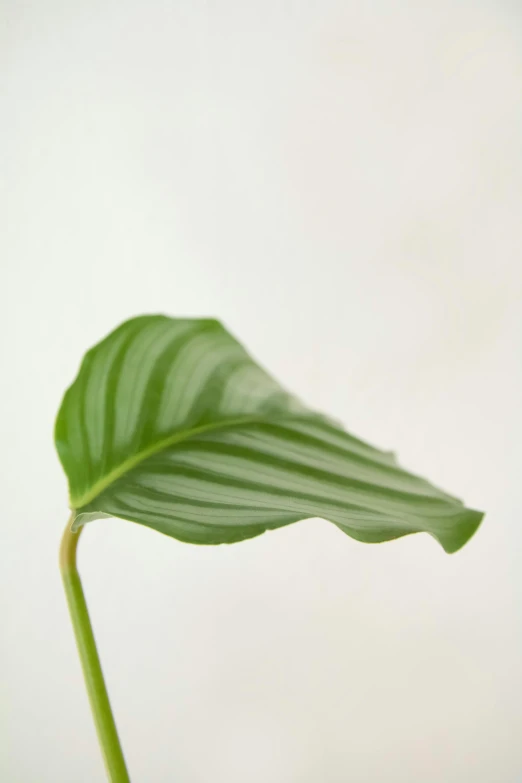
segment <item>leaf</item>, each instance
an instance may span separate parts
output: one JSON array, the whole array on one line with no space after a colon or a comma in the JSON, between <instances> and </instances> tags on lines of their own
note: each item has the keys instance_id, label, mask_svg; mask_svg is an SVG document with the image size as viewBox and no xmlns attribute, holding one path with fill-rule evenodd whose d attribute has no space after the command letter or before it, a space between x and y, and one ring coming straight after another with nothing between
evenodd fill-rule
<instances>
[{"instance_id":1,"label":"leaf","mask_svg":"<svg viewBox=\"0 0 522 783\"><path fill-rule=\"evenodd\" d=\"M95 518L113 516L143 524L181 540L194 543L211 544L236 542L309 517L323 517L360 542L380 542L423 530L433 535L449 553L458 550L478 528L483 513L465 508L460 501L400 468L391 454L379 450L346 433L341 426L306 407L260 368L220 323L214 320L176 319L155 315L137 317L124 323L86 354L76 379L66 393L58 415L55 434L57 450L68 478L75 527Z\"/></svg>"}]
</instances>

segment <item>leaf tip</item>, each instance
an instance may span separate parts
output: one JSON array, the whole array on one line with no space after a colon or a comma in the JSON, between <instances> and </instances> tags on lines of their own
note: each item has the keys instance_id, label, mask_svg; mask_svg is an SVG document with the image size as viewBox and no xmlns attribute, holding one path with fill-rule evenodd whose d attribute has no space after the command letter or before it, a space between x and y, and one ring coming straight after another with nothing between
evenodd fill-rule
<instances>
[{"instance_id":1,"label":"leaf tip","mask_svg":"<svg viewBox=\"0 0 522 783\"><path fill-rule=\"evenodd\" d=\"M461 549L473 536L479 527L485 515L484 512L472 509L465 509L459 516L458 521L445 533L437 536L439 542L446 553L451 554L455 553Z\"/></svg>"}]
</instances>

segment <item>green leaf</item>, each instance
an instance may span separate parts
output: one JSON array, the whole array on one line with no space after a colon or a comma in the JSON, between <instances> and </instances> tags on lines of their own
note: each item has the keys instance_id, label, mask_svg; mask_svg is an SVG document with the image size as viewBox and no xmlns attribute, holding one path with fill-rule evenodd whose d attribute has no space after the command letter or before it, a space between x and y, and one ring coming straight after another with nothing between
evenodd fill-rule
<instances>
[{"instance_id":1,"label":"green leaf","mask_svg":"<svg viewBox=\"0 0 522 783\"><path fill-rule=\"evenodd\" d=\"M323 517L360 542L380 542L423 530L436 538L449 553L458 550L475 531L484 515L399 467L392 454L383 452L348 434L340 425L305 407L256 364L240 344L216 320L176 319L156 315L133 318L120 326L86 354L77 377L65 395L57 419L55 436L58 453L68 478L75 528L92 519L111 515L143 524L183 541L212 544L240 541L306 518Z\"/></svg>"}]
</instances>

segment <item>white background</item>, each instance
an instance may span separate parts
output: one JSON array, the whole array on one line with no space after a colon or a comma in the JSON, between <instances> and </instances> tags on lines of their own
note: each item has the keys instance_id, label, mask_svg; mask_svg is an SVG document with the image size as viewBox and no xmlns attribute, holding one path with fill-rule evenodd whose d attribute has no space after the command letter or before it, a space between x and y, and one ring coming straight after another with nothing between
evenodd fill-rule
<instances>
[{"instance_id":1,"label":"white background","mask_svg":"<svg viewBox=\"0 0 522 783\"><path fill-rule=\"evenodd\" d=\"M218 316L278 378L309 403L340 418L351 431L381 447L395 449L403 463L488 513L482 527L464 551L448 557L430 537L421 535L378 546L358 544L324 521L311 520L227 549L187 546L130 523L112 520L93 522L81 542L80 565L133 783L463 783L517 783L522 780L522 586L521 569L522 221L522 11L517 1L333 2L104 0L14 1L4 4L2 143L6 224L2 233L1 535L2 671L0 779L6 783L95 783L105 780L57 568L58 541L67 516L66 483L51 443L54 415L84 351L126 317L145 312Z\"/></svg>"}]
</instances>

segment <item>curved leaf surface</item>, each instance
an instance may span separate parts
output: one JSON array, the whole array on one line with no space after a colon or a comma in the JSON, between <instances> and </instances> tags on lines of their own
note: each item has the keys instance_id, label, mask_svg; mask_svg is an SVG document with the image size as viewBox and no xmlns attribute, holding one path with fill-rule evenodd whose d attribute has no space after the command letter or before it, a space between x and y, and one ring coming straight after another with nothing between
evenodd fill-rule
<instances>
[{"instance_id":1,"label":"curved leaf surface","mask_svg":"<svg viewBox=\"0 0 522 783\"><path fill-rule=\"evenodd\" d=\"M58 452L69 481L71 507L75 510L75 527L95 517L114 516L140 523L184 541L209 545L238 541L306 518L323 517L360 542L380 542L423 530L433 535L449 553L458 550L477 529L483 515L397 465L393 455L374 448L344 431L339 425L305 407L256 364L240 344L214 319L175 319L157 315L134 318L119 327L86 354L77 377L65 395L57 419L55 436Z\"/></svg>"}]
</instances>

